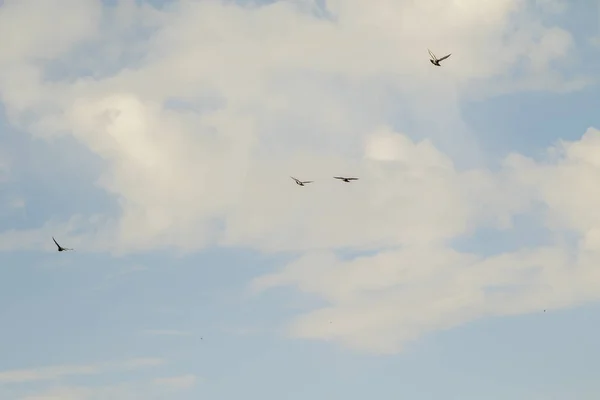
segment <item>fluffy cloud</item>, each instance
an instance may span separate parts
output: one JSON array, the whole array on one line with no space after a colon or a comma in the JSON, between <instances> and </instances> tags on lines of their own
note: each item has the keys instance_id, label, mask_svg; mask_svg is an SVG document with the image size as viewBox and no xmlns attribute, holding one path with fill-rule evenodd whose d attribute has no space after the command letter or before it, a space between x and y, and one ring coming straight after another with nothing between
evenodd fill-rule
<instances>
[{"instance_id":1,"label":"fluffy cloud","mask_svg":"<svg viewBox=\"0 0 600 400\"><path fill-rule=\"evenodd\" d=\"M555 26L545 26L537 15L527 13L521 1L503 0L472 8L468 3L443 1L403 2L328 1L328 12L319 16L315 2L276 2L267 6L242 7L218 2L178 2L163 11L125 1L101 15L96 1L78 1L76 18L87 23L70 22L60 33L40 22L6 64L1 92L12 122L46 138L58 134L72 135L107 164L97 184L120 200L121 216L96 219L81 218L78 223L107 225L111 232L85 241L100 244L101 238L116 237L101 246L124 251L144 250L164 244L192 250L215 243L252 246L270 250L362 245L389 245L398 240L426 240L446 237L467 230L472 212L457 203L462 193L453 180L466 181L447 168L452 163L425 141L415 146L436 167L445 168L419 181L400 170L413 168L408 158L392 168L369 160L396 155L374 155L377 140L392 140L389 150L403 146L400 138L370 137L367 159L363 158L364 134L390 124L399 110L388 103L399 98L417 134L425 132L454 155L473 156L477 143L459 119L458 94L506 81L551 84L558 72L550 64L573 52L569 33ZM66 63L86 57L98 62L95 70L105 71L107 63L102 43L105 23L122 35L123 45L112 53L121 55L123 69L95 79ZM361 174L366 182L360 189L323 184L299 195L285 180L289 173L322 180L339 173ZM1 11L4 19L28 21L33 2L8 2ZM456 53L443 69L430 68L425 50L427 46ZM536 57L517 78L513 73L536 46ZM436 196L445 196L448 204L431 204ZM413 230L410 219L429 220ZM437 28L423 30L419 21L426 20ZM106 40L112 47L119 46L112 33ZM131 57L142 48L146 51L139 58ZM139 40L130 39L131 31L137 31ZM419 193L430 193L426 202ZM32 57L50 62L31 62ZM414 151L406 143L403 151ZM74 237L73 246L83 241Z\"/></svg>"},{"instance_id":2,"label":"fluffy cloud","mask_svg":"<svg viewBox=\"0 0 600 400\"><path fill-rule=\"evenodd\" d=\"M515 153L506 158L504 170L487 176L473 192L486 193L483 198L464 197L456 203L469 210L479 207L494 210L504 210L507 224L498 226L513 234L517 234L510 226L510 215L544 209L539 218L553 236L543 245L523 248L486 257L454 250L449 243L429 237L422 241L398 240L403 246L371 255L344 260L331 251L311 252L289 265L282 271L258 278L252 284L257 291L279 286L295 285L303 292L314 294L326 301L327 306L300 316L288 329L296 337L336 340L361 350L386 353L399 351L406 342L428 331L449 328L484 315L506 315L539 311L548 308L571 306L600 298L600 273L596 267L600 253L600 222L593 211L600 194L600 161L598 150L600 131L590 128L580 141L560 143L549 150L547 159L539 163ZM511 182L503 190L489 191L497 181ZM446 205L451 198L445 192L433 197ZM419 215L410 226L418 228L426 224ZM459 236L464 230L450 232L447 238ZM443 219L439 215L430 222L438 221L443 228ZM457 221L468 221L467 214L461 214ZM427 163L427 157L420 157L421 162ZM452 206L453 215L460 207ZM500 192L506 201L498 200ZM387 142L386 155L391 153ZM497 199L496 208L490 199ZM461 187L460 183L451 186Z\"/></svg>"},{"instance_id":3,"label":"fluffy cloud","mask_svg":"<svg viewBox=\"0 0 600 400\"><path fill-rule=\"evenodd\" d=\"M38 230L0 233L2 248L36 248L46 242L50 230L78 250L129 252L169 247L192 252L211 245L242 246L268 252L301 251L306 254L282 272L256 280L255 289L291 283L327 299L332 306L301 317L290 329L297 336L339 339L352 346L379 351L393 351L422 332L453 325L489 313L527 312L550 298L561 306L593 296L592 287L574 294L574 288L592 281L589 260L600 237L595 217L585 217L593 205L595 165L591 151L599 134L591 129L581 141L557 147L563 153L542 163L511 154L499 172L486 169L475 136L461 120L460 99L512 90L573 88L586 82L581 76L567 81L561 70L577 53L570 33L545 21L545 15L561 12L559 1L543 1L534 13L523 0L455 1L329 0L326 10L309 0L242 6L220 1L178 1L160 10L128 0L102 10L98 1L73 0L64 28L56 31L54 15L63 15L61 9L32 1L6 1L0 10L3 38L21 37L0 60L0 94L11 124L47 141L69 136L103 163L103 172L95 184L118 201L119 214L78 215L63 223L52 220ZM485 258L452 249L452 241L486 227L511 230L513 218L544 203L543 221L556 232L566 229L583 236L577 274L567 268L573 248L555 245ZM346 248L384 251L374 256L344 262L335 251ZM441 69L428 63L427 47L438 53L454 53ZM360 176L360 181L349 185L332 179L335 174ZM516 294L486 291L498 285L509 285ZM287 176L316 181L300 189ZM15 33L19 26L32 27L25 37Z\"/></svg>"}]
</instances>

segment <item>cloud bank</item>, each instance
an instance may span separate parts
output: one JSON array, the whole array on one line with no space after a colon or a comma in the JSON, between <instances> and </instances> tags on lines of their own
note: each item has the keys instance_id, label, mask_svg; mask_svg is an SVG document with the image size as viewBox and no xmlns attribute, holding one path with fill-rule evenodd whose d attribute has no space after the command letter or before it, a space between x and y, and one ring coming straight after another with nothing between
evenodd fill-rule
<instances>
[{"instance_id":1,"label":"cloud bank","mask_svg":"<svg viewBox=\"0 0 600 400\"><path fill-rule=\"evenodd\" d=\"M572 34L554 23L566 2L499 0L493 2L463 1L328 0L325 5L311 0L279 1L266 5L211 1L172 1L160 8L125 0L112 7L93 0L70 0L61 5L70 11L59 31L54 23L64 12L49 1L6 1L0 9L0 24L7 49L0 58L0 94L9 123L27 134L50 142L63 141L103 167L94 185L116 202L118 213L99 208L94 215L74 215L67 221L52 220L34 230L9 230L0 234L2 250L50 249L49 232L80 251L141 252L165 248L192 253L214 245L248 248L267 253L298 252L302 256L281 270L253 281L255 291L288 284L326 300L327 307L299 316L288 329L296 337L336 340L365 351L394 352L424 332L449 327L483 316L530 312L546 306L564 307L597 298L598 276L594 267L600 243L600 222L593 212L598 201L600 131L591 127L579 141L558 143L540 160L517 154L502 155L502 167L492 169L490 155L481 150L479 137L464 123L461 114L462 101L528 90L572 91L591 82L572 68L579 55ZM461 251L454 242L488 228L512 233L517 218L527 214L550 235L544 243L490 255ZM454 53L440 69L430 66L426 49ZM340 250L373 251L377 254L346 260ZM360 181L349 185L330 179L336 174L360 176ZM309 187L296 187L288 175L316 181Z\"/></svg>"}]
</instances>

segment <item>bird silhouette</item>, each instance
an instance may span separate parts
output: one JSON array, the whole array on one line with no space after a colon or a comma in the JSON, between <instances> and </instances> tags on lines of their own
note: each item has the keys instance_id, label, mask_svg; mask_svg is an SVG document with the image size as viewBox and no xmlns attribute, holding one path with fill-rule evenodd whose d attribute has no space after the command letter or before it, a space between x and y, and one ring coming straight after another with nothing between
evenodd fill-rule
<instances>
[{"instance_id":1,"label":"bird silhouette","mask_svg":"<svg viewBox=\"0 0 600 400\"><path fill-rule=\"evenodd\" d=\"M305 186L305 184L311 183L314 181L301 181L296 178L292 177L291 177L296 183L297 184L301 186Z\"/></svg>"},{"instance_id":2,"label":"bird silhouette","mask_svg":"<svg viewBox=\"0 0 600 400\"><path fill-rule=\"evenodd\" d=\"M438 59L431 51L431 50L428 49L428 51L431 57L430 61L433 65L437 66L441 66L440 63L442 61L450 57L451 53L443 57Z\"/></svg>"},{"instance_id":3,"label":"bird silhouette","mask_svg":"<svg viewBox=\"0 0 600 400\"><path fill-rule=\"evenodd\" d=\"M343 181L347 183L350 183L350 181L357 180L360 178L353 177L349 177L335 176L334 179L338 179Z\"/></svg>"},{"instance_id":4,"label":"bird silhouette","mask_svg":"<svg viewBox=\"0 0 600 400\"><path fill-rule=\"evenodd\" d=\"M65 248L58 244L54 237L52 237L53 240L57 247L59 252L66 251L70 251L75 250L70 248Z\"/></svg>"}]
</instances>

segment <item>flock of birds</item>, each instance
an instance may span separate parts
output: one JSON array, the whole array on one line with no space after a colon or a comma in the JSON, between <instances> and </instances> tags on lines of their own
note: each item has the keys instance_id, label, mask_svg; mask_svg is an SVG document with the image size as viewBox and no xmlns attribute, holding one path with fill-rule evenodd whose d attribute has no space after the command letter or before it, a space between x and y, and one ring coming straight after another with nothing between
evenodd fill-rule
<instances>
[{"instance_id":1,"label":"flock of birds","mask_svg":"<svg viewBox=\"0 0 600 400\"><path fill-rule=\"evenodd\" d=\"M428 49L431 58L430 61L433 65L437 66L441 66L440 62L450 57L451 53L444 56L438 59L432 51ZM360 178L352 177L335 176L334 179L337 179L350 184L351 181L357 180ZM304 185L314 182L312 181L302 181L294 177L290 177L300 186L306 186Z\"/></svg>"},{"instance_id":2,"label":"flock of birds","mask_svg":"<svg viewBox=\"0 0 600 400\"><path fill-rule=\"evenodd\" d=\"M441 66L440 62L450 57L451 53L444 56L438 59L433 52L428 49L429 54L431 58L430 61L433 65L437 66ZM356 177L335 176L334 179L337 179L347 183L358 180L360 179ZM62 247L55 239L53 236L52 238L57 247L57 251L61 252L66 251L71 251L75 249ZM298 179L294 177L291 177L297 185L302 186L306 186L304 185L314 182L312 181L303 181Z\"/></svg>"},{"instance_id":3,"label":"flock of birds","mask_svg":"<svg viewBox=\"0 0 600 400\"><path fill-rule=\"evenodd\" d=\"M337 176L333 178L336 179L338 179L343 181L344 182L349 183L352 181L360 179L356 177L347 177ZM313 182L315 181L302 181L296 178L291 176L292 179L300 186L305 186L305 184L308 184Z\"/></svg>"}]
</instances>

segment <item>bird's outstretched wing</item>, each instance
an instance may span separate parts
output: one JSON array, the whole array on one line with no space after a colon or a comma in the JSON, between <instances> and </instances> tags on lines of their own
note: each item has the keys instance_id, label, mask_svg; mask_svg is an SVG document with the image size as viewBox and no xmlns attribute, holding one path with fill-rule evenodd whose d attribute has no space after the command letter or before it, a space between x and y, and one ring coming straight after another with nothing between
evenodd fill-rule
<instances>
[{"instance_id":1,"label":"bird's outstretched wing","mask_svg":"<svg viewBox=\"0 0 600 400\"><path fill-rule=\"evenodd\" d=\"M445 60L446 59L451 56L451 53L437 60L438 62L441 61Z\"/></svg>"},{"instance_id":2,"label":"bird's outstretched wing","mask_svg":"<svg viewBox=\"0 0 600 400\"><path fill-rule=\"evenodd\" d=\"M360 179L355 177L352 177L348 178L345 179L349 180L358 180Z\"/></svg>"},{"instance_id":3,"label":"bird's outstretched wing","mask_svg":"<svg viewBox=\"0 0 600 400\"><path fill-rule=\"evenodd\" d=\"M291 176L289 177L291 178L297 183L301 182L298 180L298 179Z\"/></svg>"},{"instance_id":4,"label":"bird's outstretched wing","mask_svg":"<svg viewBox=\"0 0 600 400\"><path fill-rule=\"evenodd\" d=\"M303 185L304 184L312 183L314 181L302 181Z\"/></svg>"},{"instance_id":5,"label":"bird's outstretched wing","mask_svg":"<svg viewBox=\"0 0 600 400\"><path fill-rule=\"evenodd\" d=\"M332 177L335 179L339 179L343 180L346 179L346 178L338 176Z\"/></svg>"},{"instance_id":6,"label":"bird's outstretched wing","mask_svg":"<svg viewBox=\"0 0 600 400\"><path fill-rule=\"evenodd\" d=\"M62 248L61 247L57 242L53 236L52 238L54 242L57 246L58 248Z\"/></svg>"},{"instance_id":7,"label":"bird's outstretched wing","mask_svg":"<svg viewBox=\"0 0 600 400\"><path fill-rule=\"evenodd\" d=\"M428 49L428 51L430 55L434 61L437 61L437 59L435 55L431 52L432 51Z\"/></svg>"}]
</instances>

